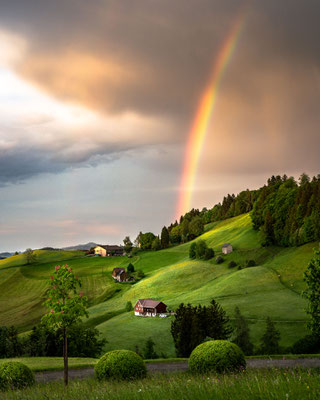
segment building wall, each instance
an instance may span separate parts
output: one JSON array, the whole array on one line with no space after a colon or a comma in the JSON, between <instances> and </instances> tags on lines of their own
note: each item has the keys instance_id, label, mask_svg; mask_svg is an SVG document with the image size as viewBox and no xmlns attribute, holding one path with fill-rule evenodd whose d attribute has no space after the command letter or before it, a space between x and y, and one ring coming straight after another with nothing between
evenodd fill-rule
<instances>
[{"instance_id":1,"label":"building wall","mask_svg":"<svg viewBox=\"0 0 320 400\"><path fill-rule=\"evenodd\" d=\"M94 250L95 254L98 254L104 257L105 257L107 252L106 251L105 249L99 246L96 246Z\"/></svg>"},{"instance_id":2,"label":"building wall","mask_svg":"<svg viewBox=\"0 0 320 400\"><path fill-rule=\"evenodd\" d=\"M232 246L230 246L222 248L222 252L223 254L227 254L231 253L233 249L232 250Z\"/></svg>"}]
</instances>

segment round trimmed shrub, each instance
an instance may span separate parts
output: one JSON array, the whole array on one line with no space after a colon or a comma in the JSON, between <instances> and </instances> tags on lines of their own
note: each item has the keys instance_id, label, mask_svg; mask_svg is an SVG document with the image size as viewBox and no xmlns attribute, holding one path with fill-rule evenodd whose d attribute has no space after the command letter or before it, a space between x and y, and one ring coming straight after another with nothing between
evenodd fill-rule
<instances>
[{"instance_id":1,"label":"round trimmed shrub","mask_svg":"<svg viewBox=\"0 0 320 400\"><path fill-rule=\"evenodd\" d=\"M34 385L35 381L34 375L30 368L23 364L24 363L9 361L11 362L6 362L0 365L0 390L19 389Z\"/></svg>"},{"instance_id":2,"label":"round trimmed shrub","mask_svg":"<svg viewBox=\"0 0 320 400\"><path fill-rule=\"evenodd\" d=\"M229 268L233 268L237 266L237 263L235 261L231 260L228 265Z\"/></svg>"},{"instance_id":3,"label":"round trimmed shrub","mask_svg":"<svg viewBox=\"0 0 320 400\"><path fill-rule=\"evenodd\" d=\"M142 358L136 353L132 351L126 350L115 350L109 352L102 356L98 362L95 367L95 375L98 380L106 379L110 378L117 379L130 379L141 378L145 377L147 372L145 364Z\"/></svg>"},{"instance_id":4,"label":"round trimmed shrub","mask_svg":"<svg viewBox=\"0 0 320 400\"><path fill-rule=\"evenodd\" d=\"M189 369L193 372L201 373L208 372L215 372L219 373L237 371L246 367L246 363L244 354L240 348L235 344L225 340L212 340L203 343L196 347L192 352L189 359Z\"/></svg>"},{"instance_id":5,"label":"round trimmed shrub","mask_svg":"<svg viewBox=\"0 0 320 400\"><path fill-rule=\"evenodd\" d=\"M217 264L220 264L224 262L224 260L222 256L217 256L216 259Z\"/></svg>"}]
</instances>

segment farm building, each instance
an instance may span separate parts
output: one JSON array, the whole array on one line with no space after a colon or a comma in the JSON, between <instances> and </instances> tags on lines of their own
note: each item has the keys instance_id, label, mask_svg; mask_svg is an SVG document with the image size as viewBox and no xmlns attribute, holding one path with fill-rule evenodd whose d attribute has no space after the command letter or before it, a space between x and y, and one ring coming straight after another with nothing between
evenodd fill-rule
<instances>
[{"instance_id":1,"label":"farm building","mask_svg":"<svg viewBox=\"0 0 320 400\"><path fill-rule=\"evenodd\" d=\"M232 252L233 250L232 245L229 243L225 243L222 247L222 253L224 254L228 254Z\"/></svg>"},{"instance_id":2,"label":"farm building","mask_svg":"<svg viewBox=\"0 0 320 400\"><path fill-rule=\"evenodd\" d=\"M119 282L127 281L128 277L127 273L126 273L124 268L114 268L112 273L112 277Z\"/></svg>"},{"instance_id":3,"label":"farm building","mask_svg":"<svg viewBox=\"0 0 320 400\"><path fill-rule=\"evenodd\" d=\"M157 315L157 314L166 313L167 309L167 307L163 302L154 300L152 299L139 299L135 305L134 310L135 315L138 316L142 316L153 317Z\"/></svg>"},{"instance_id":4,"label":"farm building","mask_svg":"<svg viewBox=\"0 0 320 400\"><path fill-rule=\"evenodd\" d=\"M116 245L97 245L94 249L95 254L97 254L104 257L109 256L122 256L124 255L124 251L123 247Z\"/></svg>"}]
</instances>

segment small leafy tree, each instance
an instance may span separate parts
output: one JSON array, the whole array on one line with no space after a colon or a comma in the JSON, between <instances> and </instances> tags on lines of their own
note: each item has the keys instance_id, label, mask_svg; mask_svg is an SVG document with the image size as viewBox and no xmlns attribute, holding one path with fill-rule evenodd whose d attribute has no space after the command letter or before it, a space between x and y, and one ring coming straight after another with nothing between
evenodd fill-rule
<instances>
[{"instance_id":1,"label":"small leafy tree","mask_svg":"<svg viewBox=\"0 0 320 400\"><path fill-rule=\"evenodd\" d=\"M44 304L50 311L42 318L42 322L50 328L62 330L63 344L64 372L64 382L66 386L68 383L68 334L71 327L81 321L81 317L88 316L86 310L87 302L87 298L82 295L82 289L78 295L77 289L81 287L81 283L78 278L73 273L70 267L64 265L55 267L55 272L51 275L49 283L49 288L47 292L48 297Z\"/></svg>"},{"instance_id":2,"label":"small leafy tree","mask_svg":"<svg viewBox=\"0 0 320 400\"><path fill-rule=\"evenodd\" d=\"M153 251L157 251L161 249L161 243L159 238L157 237L153 240L152 245L151 247Z\"/></svg>"},{"instance_id":3,"label":"small leafy tree","mask_svg":"<svg viewBox=\"0 0 320 400\"><path fill-rule=\"evenodd\" d=\"M129 236L126 236L123 240L125 253L128 254L130 254L132 250L133 246L133 243L131 241Z\"/></svg>"},{"instance_id":4,"label":"small leafy tree","mask_svg":"<svg viewBox=\"0 0 320 400\"><path fill-rule=\"evenodd\" d=\"M308 300L307 312L310 316L310 320L308 326L311 330L314 335L320 337L320 249L318 250L314 250L314 256L311 260L304 275L304 279L307 285L307 289L303 293L304 297Z\"/></svg>"},{"instance_id":5,"label":"small leafy tree","mask_svg":"<svg viewBox=\"0 0 320 400\"><path fill-rule=\"evenodd\" d=\"M132 303L131 301L127 301L125 308L126 311L128 312L132 311L133 308Z\"/></svg>"},{"instance_id":6,"label":"small leafy tree","mask_svg":"<svg viewBox=\"0 0 320 400\"><path fill-rule=\"evenodd\" d=\"M36 255L34 251L30 248L28 248L24 253L25 258L26 262L26 264L30 264L36 261Z\"/></svg>"},{"instance_id":7,"label":"small leafy tree","mask_svg":"<svg viewBox=\"0 0 320 400\"><path fill-rule=\"evenodd\" d=\"M205 253L208 247L207 246L206 242L203 240L198 240L196 244L197 244L196 251L196 258L199 259L204 259L205 255Z\"/></svg>"}]
</instances>

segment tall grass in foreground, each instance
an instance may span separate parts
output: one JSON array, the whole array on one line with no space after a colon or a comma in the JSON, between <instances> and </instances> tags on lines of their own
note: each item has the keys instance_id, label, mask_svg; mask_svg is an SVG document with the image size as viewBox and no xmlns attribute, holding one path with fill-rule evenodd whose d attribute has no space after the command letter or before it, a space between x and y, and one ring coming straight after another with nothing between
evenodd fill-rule
<instances>
[{"instance_id":1,"label":"tall grass in foreground","mask_svg":"<svg viewBox=\"0 0 320 400\"><path fill-rule=\"evenodd\" d=\"M209 400L250 400L293 399L297 400L312 399L319 399L320 387L320 370L283 370L273 369L271 370L250 371L229 375L202 375L196 376L188 373L154 374L142 380L127 382L118 382L112 381L98 382L93 379L71 381L68 388L64 388L62 381L45 384L39 384L32 388L13 392L0 393L0 397L5 400L14 399L33 400L37 399L74 400L99 400L103 399L114 400L125 400L129 399L146 400Z\"/></svg>"}]
</instances>

